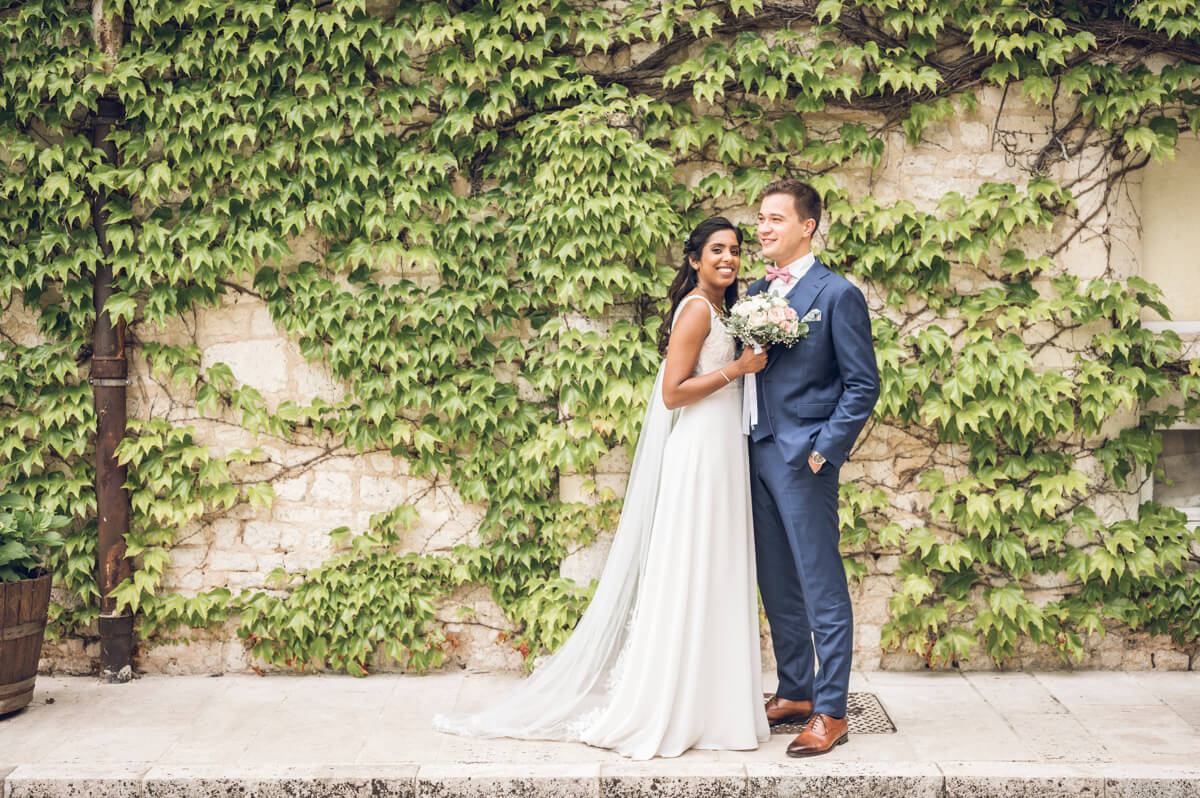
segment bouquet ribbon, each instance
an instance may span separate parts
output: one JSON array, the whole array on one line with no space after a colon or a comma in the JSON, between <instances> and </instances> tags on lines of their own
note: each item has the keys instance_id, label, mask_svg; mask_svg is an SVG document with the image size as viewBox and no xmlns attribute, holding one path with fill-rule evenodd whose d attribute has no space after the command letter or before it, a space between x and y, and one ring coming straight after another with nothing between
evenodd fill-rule
<instances>
[{"instance_id":1,"label":"bouquet ribbon","mask_svg":"<svg viewBox=\"0 0 1200 798\"><path fill-rule=\"evenodd\" d=\"M742 425L743 433L748 435L757 423L757 394L756 373L745 374L743 385L743 400ZM754 344L754 350L757 355L763 351L762 345Z\"/></svg>"}]
</instances>

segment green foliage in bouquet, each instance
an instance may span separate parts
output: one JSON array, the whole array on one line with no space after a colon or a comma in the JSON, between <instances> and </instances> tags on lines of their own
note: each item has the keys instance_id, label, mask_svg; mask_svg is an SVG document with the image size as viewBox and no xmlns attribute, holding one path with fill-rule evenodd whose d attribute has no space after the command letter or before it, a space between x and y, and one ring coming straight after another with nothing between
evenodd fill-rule
<instances>
[{"instance_id":1,"label":"green foliage in bouquet","mask_svg":"<svg viewBox=\"0 0 1200 798\"><path fill-rule=\"evenodd\" d=\"M705 214L751 204L769 180L784 174L809 178L827 202L823 259L887 303L874 325L884 390L872 425L905 430L925 444L931 458L885 487L927 495L916 526L893 520L883 482L846 485L842 505L847 571L860 575L877 556L901 559L883 642L944 665L981 653L1004 663L1026 642L1078 659L1089 635L1120 627L1164 634L1194 656L1200 639L1196 536L1178 512L1149 503L1128 520L1102 520L1098 500L1133 491L1156 466L1162 425L1200 414L1200 364L1182 359L1179 337L1143 326L1144 307L1166 314L1156 287L1108 272L1085 282L1063 275L1057 257L1139 167L1172 156L1180 135L1200 129L1200 25L1194 2L810 1L635 0L614 6L561 1L275 3L183 0L113 5L123 40L115 61L94 45L91 3L35 0L0 11L0 442L0 486L75 522L49 561L74 600L51 610L60 629L73 634L95 617L92 409L86 383L92 279L100 259L87 195L105 189L117 291L108 311L128 321L136 368L153 374L188 413L138 420L119 449L132 497L134 577L116 590L148 640L232 620L257 657L276 666L325 666L361 674L385 659L420 670L440 665L450 645L444 608L481 586L508 616L510 642L526 654L556 647L586 605L589 590L558 575L567 552L614 525L620 501L563 502L560 476L591 471L605 452L633 442L658 361L653 342L675 246ZM375 517L364 535L332 530L344 548L319 568L279 576L276 590L169 592L161 587L181 530L274 498L273 483L341 456L391 454L421 480L483 508L472 538L436 552L405 551L416 496ZM161 333L236 295L263 301L277 329L346 386L344 397L272 404L191 345L160 343ZM1012 166L1011 182L983 182L930 208L850 194L850 175L867 175L951 124L983 121ZM119 97L128 114L113 134L119 164L108 166L87 141L87 115L104 95ZM980 110L985 91L1042 106L1043 131L1017 137ZM257 435L265 446L215 453L197 437L200 421L229 424ZM297 466L269 453L316 440L319 453ZM975 269L988 278L961 292L951 274ZM1052 341L1069 351L1058 367L1037 361ZM1133 414L1124 429L1105 424L1118 413Z\"/></svg>"}]
</instances>

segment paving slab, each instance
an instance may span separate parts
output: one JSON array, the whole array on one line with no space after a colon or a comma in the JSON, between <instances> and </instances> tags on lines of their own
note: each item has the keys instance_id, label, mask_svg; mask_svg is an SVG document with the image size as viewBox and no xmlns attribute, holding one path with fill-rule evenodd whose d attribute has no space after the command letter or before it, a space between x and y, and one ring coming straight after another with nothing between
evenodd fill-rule
<instances>
[{"instance_id":1,"label":"paving slab","mask_svg":"<svg viewBox=\"0 0 1200 798\"><path fill-rule=\"evenodd\" d=\"M1073 711L1072 717L1077 718L1083 727L1110 752L1112 758L1117 760L1128 755L1123 752L1135 751L1140 761L1186 764L1200 762L1200 730L1185 720L1163 703L1153 705L1084 706Z\"/></svg>"},{"instance_id":2,"label":"paving slab","mask_svg":"<svg viewBox=\"0 0 1200 798\"><path fill-rule=\"evenodd\" d=\"M1006 718L1053 714L1063 715L1069 712L1048 689L1031 674L1022 672L1008 673L970 672L963 675L965 680L995 712Z\"/></svg>"},{"instance_id":3,"label":"paving slab","mask_svg":"<svg viewBox=\"0 0 1200 798\"><path fill-rule=\"evenodd\" d=\"M1130 673L1101 671L1061 672L1039 673L1034 677L1043 686L1062 704L1073 711L1087 706L1149 706L1163 703L1145 684Z\"/></svg>"}]
</instances>

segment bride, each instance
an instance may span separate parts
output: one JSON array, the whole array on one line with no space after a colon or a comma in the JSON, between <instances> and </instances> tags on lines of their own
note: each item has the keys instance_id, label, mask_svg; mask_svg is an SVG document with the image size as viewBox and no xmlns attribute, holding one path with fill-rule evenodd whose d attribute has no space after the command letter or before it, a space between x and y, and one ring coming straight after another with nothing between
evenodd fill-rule
<instances>
[{"instance_id":1,"label":"bride","mask_svg":"<svg viewBox=\"0 0 1200 798\"><path fill-rule=\"evenodd\" d=\"M690 748L748 751L769 737L763 702L747 446L740 428L741 403L738 377L764 368L767 355L747 350L735 359L734 343L717 318L736 300L742 233L723 216L701 222L684 243L685 257L668 292L672 311L659 330L659 346L665 353L638 442L618 529L592 601L567 642L509 695L476 714L434 717L437 730L470 736L581 741L638 759L678 756Z\"/></svg>"}]
</instances>

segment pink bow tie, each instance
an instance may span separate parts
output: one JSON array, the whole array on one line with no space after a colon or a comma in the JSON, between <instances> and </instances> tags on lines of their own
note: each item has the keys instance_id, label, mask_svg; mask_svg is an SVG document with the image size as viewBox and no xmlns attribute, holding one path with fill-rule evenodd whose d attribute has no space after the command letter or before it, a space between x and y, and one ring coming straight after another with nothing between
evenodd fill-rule
<instances>
[{"instance_id":1,"label":"pink bow tie","mask_svg":"<svg viewBox=\"0 0 1200 798\"><path fill-rule=\"evenodd\" d=\"M785 268L776 268L770 265L766 265L766 280L771 281L777 279L781 279L786 284L790 283L793 277L790 271Z\"/></svg>"}]
</instances>

